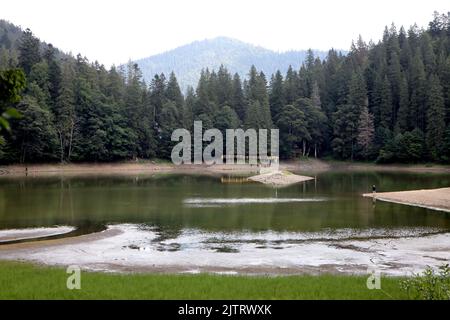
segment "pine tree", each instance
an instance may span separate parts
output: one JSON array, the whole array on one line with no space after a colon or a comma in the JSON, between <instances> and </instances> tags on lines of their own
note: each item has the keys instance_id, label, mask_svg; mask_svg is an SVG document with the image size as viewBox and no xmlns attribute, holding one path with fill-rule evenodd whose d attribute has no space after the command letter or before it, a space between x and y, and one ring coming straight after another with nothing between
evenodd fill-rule
<instances>
[{"instance_id":1,"label":"pine tree","mask_svg":"<svg viewBox=\"0 0 450 320\"><path fill-rule=\"evenodd\" d=\"M47 63L48 67L48 87L50 99L50 106L54 106L60 94L61 85L62 79L62 74L61 69L59 64L56 60L55 53L55 49L50 43L44 55L44 57Z\"/></svg>"},{"instance_id":2,"label":"pine tree","mask_svg":"<svg viewBox=\"0 0 450 320\"><path fill-rule=\"evenodd\" d=\"M197 95L196 104L194 110L194 120L200 115L204 115L201 117L207 122L213 124L214 115L217 111L218 107L212 96L211 83L215 80L211 78L211 74L208 69L201 71L200 79L199 80L196 91L196 97ZM204 125L203 128L210 128Z\"/></svg>"},{"instance_id":3,"label":"pine tree","mask_svg":"<svg viewBox=\"0 0 450 320\"><path fill-rule=\"evenodd\" d=\"M61 83L59 85L60 89L59 90L60 94L55 101L55 106L53 110L55 130L58 136L59 144L59 151L60 155L59 158L61 162L70 161L71 159L74 136L77 134L77 118L75 110L75 96L73 84L75 78L74 71L71 65L66 64L64 70Z\"/></svg>"},{"instance_id":4,"label":"pine tree","mask_svg":"<svg viewBox=\"0 0 450 320\"><path fill-rule=\"evenodd\" d=\"M56 135L51 120L51 114L48 109L41 107L34 98L27 96L19 104L17 108L23 116L22 119L18 120L14 127L14 144L19 150L19 160L21 163L30 162L38 162L52 159L53 152L56 147Z\"/></svg>"},{"instance_id":5,"label":"pine tree","mask_svg":"<svg viewBox=\"0 0 450 320\"><path fill-rule=\"evenodd\" d=\"M414 57L412 63L410 73L410 87L409 89L411 94L410 101L410 116L412 120L412 124L414 128L418 128L422 131L425 131L425 121L426 113L425 109L426 99L426 78L425 71L420 52L417 52Z\"/></svg>"},{"instance_id":6,"label":"pine tree","mask_svg":"<svg viewBox=\"0 0 450 320\"><path fill-rule=\"evenodd\" d=\"M239 127L240 126L240 122L239 118L236 113L232 108L228 106L224 106L224 107L220 109L216 116L215 123L215 127L220 130L225 137L225 130L228 129L235 129Z\"/></svg>"},{"instance_id":7,"label":"pine tree","mask_svg":"<svg viewBox=\"0 0 450 320\"><path fill-rule=\"evenodd\" d=\"M280 71L278 69L274 76L272 76L270 86L270 91L269 96L271 115L275 122L282 108L285 104L285 100L283 82L283 78Z\"/></svg>"},{"instance_id":8,"label":"pine tree","mask_svg":"<svg viewBox=\"0 0 450 320\"><path fill-rule=\"evenodd\" d=\"M179 125L179 115L177 107L173 101L167 101L163 106L160 119L161 122L157 156L161 158L165 158L167 159L171 157L171 151L175 143L171 141L171 137L173 130L177 129Z\"/></svg>"},{"instance_id":9,"label":"pine tree","mask_svg":"<svg viewBox=\"0 0 450 320\"><path fill-rule=\"evenodd\" d=\"M153 108L153 121L155 124L155 126L158 126L160 122L160 118L163 106L166 101L166 93L165 95L166 87L166 79L164 73L159 75L155 75L151 82L150 87L150 102Z\"/></svg>"},{"instance_id":10,"label":"pine tree","mask_svg":"<svg viewBox=\"0 0 450 320\"><path fill-rule=\"evenodd\" d=\"M367 98L367 92L365 80L361 72L357 71L353 73L349 86L349 92L347 100L349 104L351 104L357 106L361 108L366 104Z\"/></svg>"},{"instance_id":11,"label":"pine tree","mask_svg":"<svg viewBox=\"0 0 450 320\"><path fill-rule=\"evenodd\" d=\"M302 140L302 155L305 156L309 155L312 146L314 154L314 157L317 157L320 147L324 141L325 137L326 125L327 118L320 106L320 101L314 101L308 98L301 98L296 101L295 106L304 113L306 120L306 130L307 134Z\"/></svg>"},{"instance_id":12,"label":"pine tree","mask_svg":"<svg viewBox=\"0 0 450 320\"><path fill-rule=\"evenodd\" d=\"M249 118L250 109L258 105L258 111L257 122L253 121L257 118L251 114L250 118L253 120L250 123L255 126L251 128L257 129L261 128L268 129L272 127L272 122L270 110L269 99L267 88L267 84L265 76L262 72L258 74L256 67L252 66L249 73L249 77L248 84L246 88L246 98L249 106L247 111L245 123L249 126Z\"/></svg>"},{"instance_id":13,"label":"pine tree","mask_svg":"<svg viewBox=\"0 0 450 320\"><path fill-rule=\"evenodd\" d=\"M19 52L19 65L24 69L26 76L31 72L31 68L37 63L41 61L40 48L40 41L33 34L30 29L26 29L23 34L20 40L18 48Z\"/></svg>"},{"instance_id":14,"label":"pine tree","mask_svg":"<svg viewBox=\"0 0 450 320\"><path fill-rule=\"evenodd\" d=\"M411 120L410 116L411 114L409 110L410 105L409 101L409 97L408 84L405 76L402 75L401 83L399 90L399 107L398 111L396 127L396 131L404 132L412 129L411 124Z\"/></svg>"},{"instance_id":15,"label":"pine tree","mask_svg":"<svg viewBox=\"0 0 450 320\"><path fill-rule=\"evenodd\" d=\"M175 105L180 112L183 108L184 99L182 94L176 77L174 72L171 72L169 78L167 85L165 89L165 95L168 100L174 102Z\"/></svg>"},{"instance_id":16,"label":"pine tree","mask_svg":"<svg viewBox=\"0 0 450 320\"><path fill-rule=\"evenodd\" d=\"M393 110L392 99L390 83L386 75L385 76L378 93L379 101L380 122L380 126L385 129L392 130Z\"/></svg>"},{"instance_id":17,"label":"pine tree","mask_svg":"<svg viewBox=\"0 0 450 320\"><path fill-rule=\"evenodd\" d=\"M373 116L369 112L368 108L366 103L363 107L360 114L358 125L358 129L357 144L362 148L361 154L366 160L371 151L371 148L373 144L374 132L374 127Z\"/></svg>"},{"instance_id":18,"label":"pine tree","mask_svg":"<svg viewBox=\"0 0 450 320\"><path fill-rule=\"evenodd\" d=\"M240 77L238 73L235 73L233 77L232 87L231 106L234 110L238 116L241 121L243 121L245 117L246 110L245 109L245 99L244 94Z\"/></svg>"},{"instance_id":19,"label":"pine tree","mask_svg":"<svg viewBox=\"0 0 450 320\"><path fill-rule=\"evenodd\" d=\"M427 76L432 74L432 73L436 72L436 58L433 47L432 41L430 35L427 33L422 33L420 39L420 44L423 60L424 65Z\"/></svg>"},{"instance_id":20,"label":"pine tree","mask_svg":"<svg viewBox=\"0 0 450 320\"><path fill-rule=\"evenodd\" d=\"M290 158L295 154L295 150L299 148L303 140L310 140L311 138L307 130L306 118L303 112L296 107L292 105L287 105L283 107L276 123L277 126L280 130L280 138L282 142L280 145L280 156L286 158Z\"/></svg>"},{"instance_id":21,"label":"pine tree","mask_svg":"<svg viewBox=\"0 0 450 320\"><path fill-rule=\"evenodd\" d=\"M196 98L195 96L194 89L190 86L188 86L186 93L186 95L183 112L183 127L189 130L193 129L194 114L194 110L196 102Z\"/></svg>"},{"instance_id":22,"label":"pine tree","mask_svg":"<svg viewBox=\"0 0 450 320\"><path fill-rule=\"evenodd\" d=\"M218 70L217 77L217 85L216 89L217 103L221 107L228 105L229 106L232 102L233 84L230 73L228 71L222 64Z\"/></svg>"},{"instance_id":23,"label":"pine tree","mask_svg":"<svg viewBox=\"0 0 450 320\"><path fill-rule=\"evenodd\" d=\"M437 76L431 75L429 82L429 93L427 103L427 110L428 108L427 117L428 118L427 125L427 144L432 160L439 161L445 144L445 110L442 87Z\"/></svg>"},{"instance_id":24,"label":"pine tree","mask_svg":"<svg viewBox=\"0 0 450 320\"><path fill-rule=\"evenodd\" d=\"M284 88L286 104L291 104L295 102L299 96L298 92L299 82L298 76L297 72L293 70L292 66L289 66L284 83Z\"/></svg>"},{"instance_id":25,"label":"pine tree","mask_svg":"<svg viewBox=\"0 0 450 320\"><path fill-rule=\"evenodd\" d=\"M337 158L353 160L356 152L358 129L359 114L355 105L341 105L337 107L337 111L333 115L333 133L334 137L332 143L333 152Z\"/></svg>"}]
</instances>

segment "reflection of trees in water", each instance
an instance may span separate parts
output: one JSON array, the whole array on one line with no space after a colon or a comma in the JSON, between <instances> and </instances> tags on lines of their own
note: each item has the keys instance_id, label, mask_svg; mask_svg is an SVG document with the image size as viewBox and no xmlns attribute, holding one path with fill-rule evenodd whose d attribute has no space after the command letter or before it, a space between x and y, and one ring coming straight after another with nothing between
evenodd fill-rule
<instances>
[{"instance_id":1,"label":"reflection of trees in water","mask_svg":"<svg viewBox=\"0 0 450 320\"><path fill-rule=\"evenodd\" d=\"M410 226L450 226L448 215L438 214L417 208L379 202L374 208L371 201L361 196L374 184L382 191L439 187L450 184L450 174L418 174L387 172L348 172L326 172L317 174L317 179L278 189L258 184L222 184L216 176L183 175L175 174L115 176L65 177L1 177L0 182L0 228L64 225L98 225L110 223L147 223L161 228L161 237L175 237L184 228L196 228L210 231L235 230L317 231L324 228ZM298 198L303 197L325 197L328 201L313 203L280 203L268 204L224 205L216 207L195 208L184 206L183 199L191 198Z\"/></svg>"}]
</instances>

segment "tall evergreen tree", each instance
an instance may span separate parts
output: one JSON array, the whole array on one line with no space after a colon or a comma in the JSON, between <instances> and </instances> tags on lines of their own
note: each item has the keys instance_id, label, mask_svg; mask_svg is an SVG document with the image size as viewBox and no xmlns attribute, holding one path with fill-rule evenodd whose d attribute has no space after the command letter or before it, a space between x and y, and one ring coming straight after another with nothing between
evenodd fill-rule
<instances>
[{"instance_id":1,"label":"tall evergreen tree","mask_svg":"<svg viewBox=\"0 0 450 320\"><path fill-rule=\"evenodd\" d=\"M429 82L429 94L427 102L427 106L428 110L427 115L428 119L427 124L427 143L431 158L436 161L439 161L445 144L445 109L442 87L437 76L431 75Z\"/></svg>"},{"instance_id":2,"label":"tall evergreen tree","mask_svg":"<svg viewBox=\"0 0 450 320\"><path fill-rule=\"evenodd\" d=\"M40 48L40 43L39 39L34 36L30 29L26 29L23 34L20 40L18 48L19 52L19 66L23 68L27 76L31 72L31 68L37 63L41 61Z\"/></svg>"},{"instance_id":3,"label":"tall evergreen tree","mask_svg":"<svg viewBox=\"0 0 450 320\"><path fill-rule=\"evenodd\" d=\"M369 113L368 106L364 105L361 111L359 119L358 127L358 131L357 142L361 149L361 155L366 159L370 155L371 149L373 145L374 131L374 127L373 116Z\"/></svg>"},{"instance_id":4,"label":"tall evergreen tree","mask_svg":"<svg viewBox=\"0 0 450 320\"><path fill-rule=\"evenodd\" d=\"M283 81L283 77L278 69L274 76L272 76L270 84L270 92L269 96L271 115L275 122L282 108L285 104L284 86Z\"/></svg>"},{"instance_id":5,"label":"tall evergreen tree","mask_svg":"<svg viewBox=\"0 0 450 320\"><path fill-rule=\"evenodd\" d=\"M184 99L174 72L171 72L169 78L167 85L166 89L165 87L166 93L166 98L174 103L176 107L179 111L180 113L183 108Z\"/></svg>"},{"instance_id":6,"label":"tall evergreen tree","mask_svg":"<svg viewBox=\"0 0 450 320\"><path fill-rule=\"evenodd\" d=\"M240 77L238 73L235 73L233 77L232 87L231 106L234 110L238 116L241 121L243 121L245 116L246 111L245 108L245 99L241 81Z\"/></svg>"}]
</instances>

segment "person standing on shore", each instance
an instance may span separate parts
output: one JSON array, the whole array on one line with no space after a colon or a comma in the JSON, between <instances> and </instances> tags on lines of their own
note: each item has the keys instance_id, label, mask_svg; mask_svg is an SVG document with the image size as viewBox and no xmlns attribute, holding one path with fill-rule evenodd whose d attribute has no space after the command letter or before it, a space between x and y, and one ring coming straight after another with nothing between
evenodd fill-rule
<instances>
[{"instance_id":1,"label":"person standing on shore","mask_svg":"<svg viewBox=\"0 0 450 320\"><path fill-rule=\"evenodd\" d=\"M374 196L372 198L373 206L375 209L376 197L375 198L376 191L376 186L374 183L372 186L372 192Z\"/></svg>"}]
</instances>

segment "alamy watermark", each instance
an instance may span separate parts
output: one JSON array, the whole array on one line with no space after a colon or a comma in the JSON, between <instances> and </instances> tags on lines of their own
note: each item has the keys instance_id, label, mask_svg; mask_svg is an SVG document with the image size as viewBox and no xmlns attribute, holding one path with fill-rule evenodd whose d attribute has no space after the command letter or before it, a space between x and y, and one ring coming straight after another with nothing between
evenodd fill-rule
<instances>
[{"instance_id":1,"label":"alamy watermark","mask_svg":"<svg viewBox=\"0 0 450 320\"><path fill-rule=\"evenodd\" d=\"M193 142L189 130L181 128L174 130L170 140L179 142L172 150L171 157L172 161L175 165L186 164L200 164L204 163L209 165L216 164L245 164L269 166L274 170L278 170L279 160L279 129L253 129L225 129L225 156L224 153L224 140L223 133L218 129L208 129L203 131L202 121L194 121ZM203 142L209 143L203 148ZM270 130L270 140L267 138Z\"/></svg>"},{"instance_id":2,"label":"alamy watermark","mask_svg":"<svg viewBox=\"0 0 450 320\"><path fill-rule=\"evenodd\" d=\"M67 268L66 273L69 274L68 279L67 277L66 285L67 289L72 290L77 289L75 290L80 290L81 288L81 271L80 267L75 265L72 265Z\"/></svg>"},{"instance_id":3,"label":"alamy watermark","mask_svg":"<svg viewBox=\"0 0 450 320\"><path fill-rule=\"evenodd\" d=\"M366 281L366 285L369 290L380 289L381 289L381 272L377 269L370 267L367 270L367 274L368 272L369 276Z\"/></svg>"}]
</instances>

